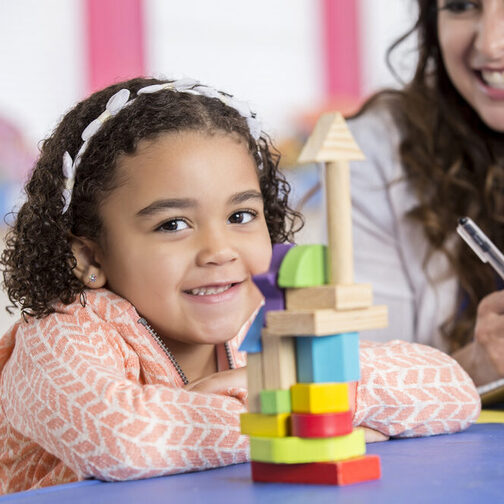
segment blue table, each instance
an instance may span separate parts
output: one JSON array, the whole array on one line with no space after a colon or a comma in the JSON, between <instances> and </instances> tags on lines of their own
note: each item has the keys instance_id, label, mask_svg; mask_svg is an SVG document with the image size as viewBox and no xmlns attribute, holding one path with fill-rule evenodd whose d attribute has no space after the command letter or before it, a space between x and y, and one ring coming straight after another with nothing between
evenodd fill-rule
<instances>
[{"instance_id":1,"label":"blue table","mask_svg":"<svg viewBox=\"0 0 504 504\"><path fill-rule=\"evenodd\" d=\"M381 480L344 487L273 484L255 484L250 480L250 464L242 464L203 472L118 483L105 483L92 480L8 495L0 498L0 503L57 503L88 504L112 503L129 504L187 503L222 504L228 502L268 504L325 503L337 504L354 503L386 504L397 503L446 503L451 504L504 502L504 424L476 424L463 433L419 439L397 440L368 445L368 452L381 455L383 476Z\"/></svg>"}]
</instances>

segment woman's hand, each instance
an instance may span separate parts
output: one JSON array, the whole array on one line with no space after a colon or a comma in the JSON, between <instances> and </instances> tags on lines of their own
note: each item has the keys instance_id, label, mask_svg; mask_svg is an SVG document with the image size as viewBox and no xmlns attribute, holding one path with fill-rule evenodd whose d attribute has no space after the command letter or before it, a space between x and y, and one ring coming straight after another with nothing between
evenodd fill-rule
<instances>
[{"instance_id":1,"label":"woman's hand","mask_svg":"<svg viewBox=\"0 0 504 504\"><path fill-rule=\"evenodd\" d=\"M478 306L474 332L474 341L465 347L453 354L453 356L472 378L476 385L482 385L500 378L504 376L504 291L497 291L488 295L481 300Z\"/></svg>"},{"instance_id":2,"label":"woman's hand","mask_svg":"<svg viewBox=\"0 0 504 504\"><path fill-rule=\"evenodd\" d=\"M246 367L241 367L241 368L222 371L207 376L199 379L186 385L184 389L205 393L218 393L230 388L247 388L247 380Z\"/></svg>"},{"instance_id":3,"label":"woman's hand","mask_svg":"<svg viewBox=\"0 0 504 504\"><path fill-rule=\"evenodd\" d=\"M480 348L483 349L493 366L493 370L496 374L495 379L504 376L504 291L498 291L488 295L482 299L478 307L477 316L474 333L475 341Z\"/></svg>"}]
</instances>

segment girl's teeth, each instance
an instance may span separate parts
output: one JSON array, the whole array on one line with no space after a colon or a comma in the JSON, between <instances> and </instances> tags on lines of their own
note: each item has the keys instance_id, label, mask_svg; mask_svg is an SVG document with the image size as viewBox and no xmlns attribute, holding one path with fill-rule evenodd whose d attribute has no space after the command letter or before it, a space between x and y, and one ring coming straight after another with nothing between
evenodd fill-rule
<instances>
[{"instance_id":1,"label":"girl's teeth","mask_svg":"<svg viewBox=\"0 0 504 504\"><path fill-rule=\"evenodd\" d=\"M482 71L482 77L485 82L490 86L499 89L504 89L504 72L500 71Z\"/></svg>"},{"instance_id":2,"label":"girl's teeth","mask_svg":"<svg viewBox=\"0 0 504 504\"><path fill-rule=\"evenodd\" d=\"M193 289L188 292L191 294L200 296L217 294L221 293L227 290L231 287L232 284L228 284L228 285L220 287L202 288Z\"/></svg>"}]
</instances>

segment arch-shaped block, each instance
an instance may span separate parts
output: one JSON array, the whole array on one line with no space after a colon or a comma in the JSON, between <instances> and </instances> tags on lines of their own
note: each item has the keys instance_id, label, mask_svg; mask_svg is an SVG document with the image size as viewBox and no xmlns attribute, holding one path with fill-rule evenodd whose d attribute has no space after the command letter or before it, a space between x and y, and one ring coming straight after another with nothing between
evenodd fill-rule
<instances>
[{"instance_id":1,"label":"arch-shaped block","mask_svg":"<svg viewBox=\"0 0 504 504\"><path fill-rule=\"evenodd\" d=\"M323 285L328 283L327 258L327 248L325 245L317 244L315 245L299 245L291 248L286 254L280 266L278 278L278 285L283 288L292 287L309 287Z\"/></svg>"}]
</instances>

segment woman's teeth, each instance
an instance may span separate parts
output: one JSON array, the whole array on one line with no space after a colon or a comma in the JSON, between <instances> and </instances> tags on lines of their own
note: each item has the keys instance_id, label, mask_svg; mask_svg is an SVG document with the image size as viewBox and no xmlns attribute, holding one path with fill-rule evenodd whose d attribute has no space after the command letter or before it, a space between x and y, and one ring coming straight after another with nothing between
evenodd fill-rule
<instances>
[{"instance_id":1,"label":"woman's teeth","mask_svg":"<svg viewBox=\"0 0 504 504\"><path fill-rule=\"evenodd\" d=\"M482 77L486 84L494 88L499 89L504 89L504 71L487 71L483 70L481 73Z\"/></svg>"},{"instance_id":2,"label":"woman's teeth","mask_svg":"<svg viewBox=\"0 0 504 504\"><path fill-rule=\"evenodd\" d=\"M192 289L188 291L187 292L192 295L204 296L205 295L211 295L218 294L224 292L233 286L231 285L233 284L229 284L224 286L218 287L200 288Z\"/></svg>"}]
</instances>

